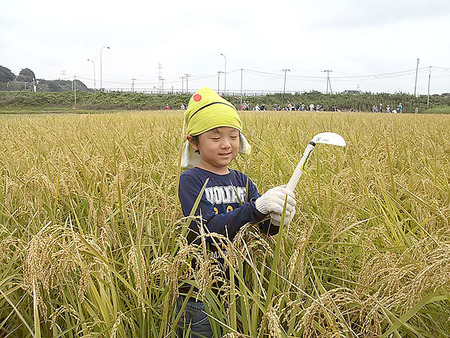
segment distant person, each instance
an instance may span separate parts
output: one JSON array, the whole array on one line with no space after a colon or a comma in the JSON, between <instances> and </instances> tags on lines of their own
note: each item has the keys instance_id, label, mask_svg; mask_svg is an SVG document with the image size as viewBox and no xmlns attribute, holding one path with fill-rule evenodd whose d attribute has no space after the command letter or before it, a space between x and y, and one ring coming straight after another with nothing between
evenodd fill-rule
<instances>
[{"instance_id":1,"label":"distant person","mask_svg":"<svg viewBox=\"0 0 450 338\"><path fill-rule=\"evenodd\" d=\"M314 111L315 106L314 105L312 102L309 106L310 110L310 111Z\"/></svg>"},{"instance_id":2,"label":"distant person","mask_svg":"<svg viewBox=\"0 0 450 338\"><path fill-rule=\"evenodd\" d=\"M165 109L166 110L170 110L170 108L169 104L166 104Z\"/></svg>"},{"instance_id":3,"label":"distant person","mask_svg":"<svg viewBox=\"0 0 450 338\"><path fill-rule=\"evenodd\" d=\"M402 103L399 103L397 107L397 111L398 113L402 113Z\"/></svg>"},{"instance_id":4,"label":"distant person","mask_svg":"<svg viewBox=\"0 0 450 338\"><path fill-rule=\"evenodd\" d=\"M382 113L383 113L383 105L381 102L379 105L379 112Z\"/></svg>"}]
</instances>

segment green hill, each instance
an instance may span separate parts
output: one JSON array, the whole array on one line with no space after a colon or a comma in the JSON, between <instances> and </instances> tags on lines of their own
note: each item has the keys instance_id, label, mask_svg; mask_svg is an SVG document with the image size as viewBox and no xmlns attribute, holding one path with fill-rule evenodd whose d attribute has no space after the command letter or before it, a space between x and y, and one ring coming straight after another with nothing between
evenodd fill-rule
<instances>
[{"instance_id":1,"label":"green hill","mask_svg":"<svg viewBox=\"0 0 450 338\"><path fill-rule=\"evenodd\" d=\"M78 80L73 81L69 80L51 80L39 79L31 69L27 68L22 69L17 77L10 69L0 65L0 91L26 91L49 92L64 92L73 90L74 83L76 83L77 90L84 91L89 91L90 89L82 82Z\"/></svg>"}]
</instances>

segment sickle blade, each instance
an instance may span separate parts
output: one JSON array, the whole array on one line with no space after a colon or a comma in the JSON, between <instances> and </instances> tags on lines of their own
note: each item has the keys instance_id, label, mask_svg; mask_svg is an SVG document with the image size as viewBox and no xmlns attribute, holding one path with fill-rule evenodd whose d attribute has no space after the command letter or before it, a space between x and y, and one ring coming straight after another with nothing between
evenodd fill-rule
<instances>
[{"instance_id":1,"label":"sickle blade","mask_svg":"<svg viewBox=\"0 0 450 338\"><path fill-rule=\"evenodd\" d=\"M318 134L311 140L315 143L329 144L332 145L342 146L342 147L346 146L346 142L342 136L336 133L329 132L326 132Z\"/></svg>"}]
</instances>

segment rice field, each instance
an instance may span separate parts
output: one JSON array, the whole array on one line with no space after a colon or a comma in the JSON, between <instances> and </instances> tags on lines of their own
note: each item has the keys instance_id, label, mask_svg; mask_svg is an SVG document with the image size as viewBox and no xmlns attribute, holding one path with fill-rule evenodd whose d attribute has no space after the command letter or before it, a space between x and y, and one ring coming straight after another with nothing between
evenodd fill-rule
<instances>
[{"instance_id":1,"label":"rice field","mask_svg":"<svg viewBox=\"0 0 450 338\"><path fill-rule=\"evenodd\" d=\"M183 235L190 220L183 218L177 196L178 161L183 137L183 115L179 110L86 115L65 114L31 115L0 115L0 337L174 337L178 316L174 311L179 283L184 282L199 289L198 297L204 300L216 335L231 337L445 337L450 333L450 115L434 115L279 112L242 112L245 135L252 145L252 156L238 158L231 166L248 174L261 193L276 185L287 183L305 147L315 134L326 131L338 132L347 140L347 148L317 145L296 190L297 211L293 220L276 237L265 237L248 224L232 243L227 243L226 264L232 278L226 279L223 270L202 253L204 248L187 245ZM223 281L222 296L218 297L211 287L218 280ZM194 269L190 263L193 256L201 263Z\"/></svg>"}]
</instances>

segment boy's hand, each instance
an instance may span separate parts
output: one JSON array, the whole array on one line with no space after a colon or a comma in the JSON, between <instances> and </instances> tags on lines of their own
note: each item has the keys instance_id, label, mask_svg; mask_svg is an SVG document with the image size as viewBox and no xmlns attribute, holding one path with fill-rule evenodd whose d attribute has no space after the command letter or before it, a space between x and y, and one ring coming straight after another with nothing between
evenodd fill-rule
<instances>
[{"instance_id":1,"label":"boy's hand","mask_svg":"<svg viewBox=\"0 0 450 338\"><path fill-rule=\"evenodd\" d=\"M296 206L295 196L294 192L291 191L286 188L286 185L282 185L269 190L255 201L255 205L258 211L264 214L277 214L281 215L283 211L285 202L287 195L286 208L286 215L295 212L295 204Z\"/></svg>"},{"instance_id":2,"label":"boy's hand","mask_svg":"<svg viewBox=\"0 0 450 338\"><path fill-rule=\"evenodd\" d=\"M281 222L282 214L276 213L272 213L270 214L271 220L271 224L275 225L276 226L280 226ZM291 212L286 211L284 223L284 225L286 225L291 221L295 214L295 206Z\"/></svg>"}]
</instances>

